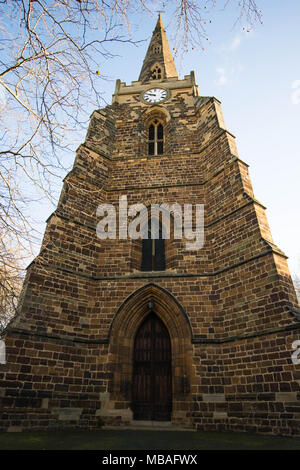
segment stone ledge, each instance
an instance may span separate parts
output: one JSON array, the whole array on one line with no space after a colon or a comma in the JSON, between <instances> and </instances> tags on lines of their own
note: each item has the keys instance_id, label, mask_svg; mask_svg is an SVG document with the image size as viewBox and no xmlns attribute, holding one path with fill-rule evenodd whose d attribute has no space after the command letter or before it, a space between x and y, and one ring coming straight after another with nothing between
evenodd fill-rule
<instances>
[{"instance_id":1,"label":"stone ledge","mask_svg":"<svg viewBox=\"0 0 300 470\"><path fill-rule=\"evenodd\" d=\"M229 270L234 269L238 267L265 256L273 253L272 249L267 250L254 256L229 266L224 267L212 272L200 273L178 273L163 271L152 271L148 273L144 272L137 273L131 274L117 275L105 276L95 276L85 272L74 271L74 270L63 268L50 263L43 266L45 266L56 269L60 271L65 272L97 281L101 280L105 280L109 281L113 280L130 279L136 279L165 278L174 277L172 278L185 277L209 277L218 275ZM35 262L34 260L28 267Z\"/></svg>"},{"instance_id":2,"label":"stone ledge","mask_svg":"<svg viewBox=\"0 0 300 470\"><path fill-rule=\"evenodd\" d=\"M298 321L300 321L300 309L295 307L293 307L290 312L293 316L295 316Z\"/></svg>"},{"instance_id":3,"label":"stone ledge","mask_svg":"<svg viewBox=\"0 0 300 470\"><path fill-rule=\"evenodd\" d=\"M192 338L191 343L196 345L199 344L214 344L219 345L225 343L243 340L276 333L281 332L285 332L300 329L300 321L298 323L281 327L277 327L264 330L247 333L233 336L225 338ZM10 327L5 330L8 333L14 333L22 335L26 335L36 337L47 338L51 340L58 340L73 344L75 343L94 344L109 344L109 338L90 339L86 338L74 337L75 336L69 337L64 335L46 334L48 333L30 331L19 328Z\"/></svg>"},{"instance_id":4,"label":"stone ledge","mask_svg":"<svg viewBox=\"0 0 300 470\"><path fill-rule=\"evenodd\" d=\"M46 220L47 224L51 218L51 217L55 216L68 221L75 224L91 230L96 231L96 224L94 225L85 222L85 223L70 217L67 215L61 214L59 210L55 210ZM216 219L209 223L204 225L204 229L208 228L231 216L232 215L255 203L255 201L248 201L243 205L224 215ZM192 228L196 230L197 226L193 224ZM279 252L281 251L276 247Z\"/></svg>"},{"instance_id":5,"label":"stone ledge","mask_svg":"<svg viewBox=\"0 0 300 470\"><path fill-rule=\"evenodd\" d=\"M76 337L73 335L70 336L66 335L55 334L39 331L35 331L14 327L7 327L3 333L10 333L28 336L38 337L42 338L46 338L50 340L58 340L64 343L69 344L79 343L90 344L109 344L108 338L98 339L92 339L80 337Z\"/></svg>"},{"instance_id":6,"label":"stone ledge","mask_svg":"<svg viewBox=\"0 0 300 470\"><path fill-rule=\"evenodd\" d=\"M300 321L299 323L284 326L271 328L254 332L246 333L219 339L217 338L193 338L192 341L193 344L220 344L252 338L263 336L280 332L292 331L293 330L300 329Z\"/></svg>"},{"instance_id":7,"label":"stone ledge","mask_svg":"<svg viewBox=\"0 0 300 470\"><path fill-rule=\"evenodd\" d=\"M81 143L77 149L76 148L76 153L81 149L79 148L83 147L87 150L93 152L95 154L107 159L108 160L112 161L112 158L110 157L106 154L100 152L94 149L89 147L86 143Z\"/></svg>"}]
</instances>

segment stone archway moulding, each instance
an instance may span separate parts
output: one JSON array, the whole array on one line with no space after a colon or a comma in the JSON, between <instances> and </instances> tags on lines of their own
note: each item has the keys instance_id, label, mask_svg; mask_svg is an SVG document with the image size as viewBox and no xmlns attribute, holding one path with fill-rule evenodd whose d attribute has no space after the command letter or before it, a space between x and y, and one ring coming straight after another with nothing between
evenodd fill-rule
<instances>
[{"instance_id":1,"label":"stone archway moulding","mask_svg":"<svg viewBox=\"0 0 300 470\"><path fill-rule=\"evenodd\" d=\"M128 296L118 309L112 321L109 332L108 339L110 344L113 344L117 338L122 337L132 338L135 334L139 326L151 309L163 320L169 331L171 338L176 339L182 338L187 339L192 343L192 328L188 317L182 306L172 294L166 289L153 283L150 283L143 286ZM148 303L153 301L153 307Z\"/></svg>"},{"instance_id":2,"label":"stone archway moulding","mask_svg":"<svg viewBox=\"0 0 300 470\"><path fill-rule=\"evenodd\" d=\"M120 306L113 319L109 333L109 348L108 371L111 377L110 383L107 391L111 408L119 407L113 411L125 419L131 414L131 390L133 362L134 339L140 325L147 315L152 311L161 319L167 328L170 335L172 354L172 383L173 405L172 420L177 421L181 419L181 415L186 413L185 402L191 401L191 388L194 381L194 371L192 367L192 331L189 319L182 306L169 291L155 284L150 283L133 292Z\"/></svg>"}]
</instances>

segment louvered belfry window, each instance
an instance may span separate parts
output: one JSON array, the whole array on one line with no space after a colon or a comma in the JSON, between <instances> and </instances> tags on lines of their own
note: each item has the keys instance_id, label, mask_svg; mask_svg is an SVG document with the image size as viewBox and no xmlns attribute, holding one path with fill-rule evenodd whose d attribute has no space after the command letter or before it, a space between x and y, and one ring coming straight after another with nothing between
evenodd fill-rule
<instances>
[{"instance_id":1,"label":"louvered belfry window","mask_svg":"<svg viewBox=\"0 0 300 470\"><path fill-rule=\"evenodd\" d=\"M165 270L165 241L162 236L162 227L160 222L159 227L159 238L155 239L151 239L151 228L149 228L148 233L148 238L144 238L142 241L142 260L141 271L160 271Z\"/></svg>"},{"instance_id":2,"label":"louvered belfry window","mask_svg":"<svg viewBox=\"0 0 300 470\"><path fill-rule=\"evenodd\" d=\"M154 54L159 54L161 51L161 46L157 44L156 43L153 47L153 50Z\"/></svg>"},{"instance_id":3,"label":"louvered belfry window","mask_svg":"<svg viewBox=\"0 0 300 470\"><path fill-rule=\"evenodd\" d=\"M152 70L151 72L151 76L150 78L154 80L160 80L162 77L162 71L161 66L160 68L157 64Z\"/></svg>"},{"instance_id":4,"label":"louvered belfry window","mask_svg":"<svg viewBox=\"0 0 300 470\"><path fill-rule=\"evenodd\" d=\"M154 120L149 126L148 137L148 154L151 155L162 155L163 153L164 141L164 130L163 126L158 120Z\"/></svg>"}]
</instances>

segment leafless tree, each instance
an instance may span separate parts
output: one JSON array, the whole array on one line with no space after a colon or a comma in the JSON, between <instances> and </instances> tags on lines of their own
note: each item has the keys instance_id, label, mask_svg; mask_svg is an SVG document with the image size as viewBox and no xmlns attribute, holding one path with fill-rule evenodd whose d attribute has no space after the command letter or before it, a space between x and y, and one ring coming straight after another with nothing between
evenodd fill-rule
<instances>
[{"instance_id":1,"label":"leafless tree","mask_svg":"<svg viewBox=\"0 0 300 470\"><path fill-rule=\"evenodd\" d=\"M185 52L199 46L203 49L205 42L209 40L207 31L207 27L213 20L216 10L223 10L230 5L235 5L236 16L233 21L234 25L239 22L243 25L243 29L248 31L253 27L256 22L262 23L262 13L258 6L258 2L254 0L208 0L204 1L192 0L182 0L173 2L167 1L162 3L169 7L170 3L176 4L174 12L172 16L175 29L175 50L179 48Z\"/></svg>"},{"instance_id":2,"label":"leafless tree","mask_svg":"<svg viewBox=\"0 0 300 470\"><path fill-rule=\"evenodd\" d=\"M55 184L66 171L66 151L73 149L74 137L81 127L86 127L86 112L103 104L101 100L101 79L105 79L105 73L98 66L106 60L112 58L111 43L129 42L136 45L130 35L130 18L138 13L147 15L151 12L147 0L0 0L0 238L0 316L6 319L13 314L21 284L23 262L34 238L31 214L28 208L31 201L43 196L55 203ZM176 34L185 49L188 44L199 45L206 37L206 24L217 7L225 8L229 3L236 4L238 20L245 20L248 25L262 18L255 0L168 0L157 5L173 11Z\"/></svg>"},{"instance_id":3,"label":"leafless tree","mask_svg":"<svg viewBox=\"0 0 300 470\"><path fill-rule=\"evenodd\" d=\"M8 322L14 315L16 311L19 294L22 286L22 275L21 271L22 261L22 256L17 255L15 250L13 247L5 245L4 240L1 240L0 253L0 334Z\"/></svg>"}]
</instances>

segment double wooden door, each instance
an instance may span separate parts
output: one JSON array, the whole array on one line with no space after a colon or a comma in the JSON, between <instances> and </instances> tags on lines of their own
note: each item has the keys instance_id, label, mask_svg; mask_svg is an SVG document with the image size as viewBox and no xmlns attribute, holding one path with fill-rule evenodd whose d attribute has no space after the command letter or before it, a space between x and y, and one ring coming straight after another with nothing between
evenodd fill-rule
<instances>
[{"instance_id":1,"label":"double wooden door","mask_svg":"<svg viewBox=\"0 0 300 470\"><path fill-rule=\"evenodd\" d=\"M132 389L132 407L135 420L144 420L167 421L171 420L172 400L171 347L170 336L164 324L154 313L150 313L140 327L135 338Z\"/></svg>"}]
</instances>

